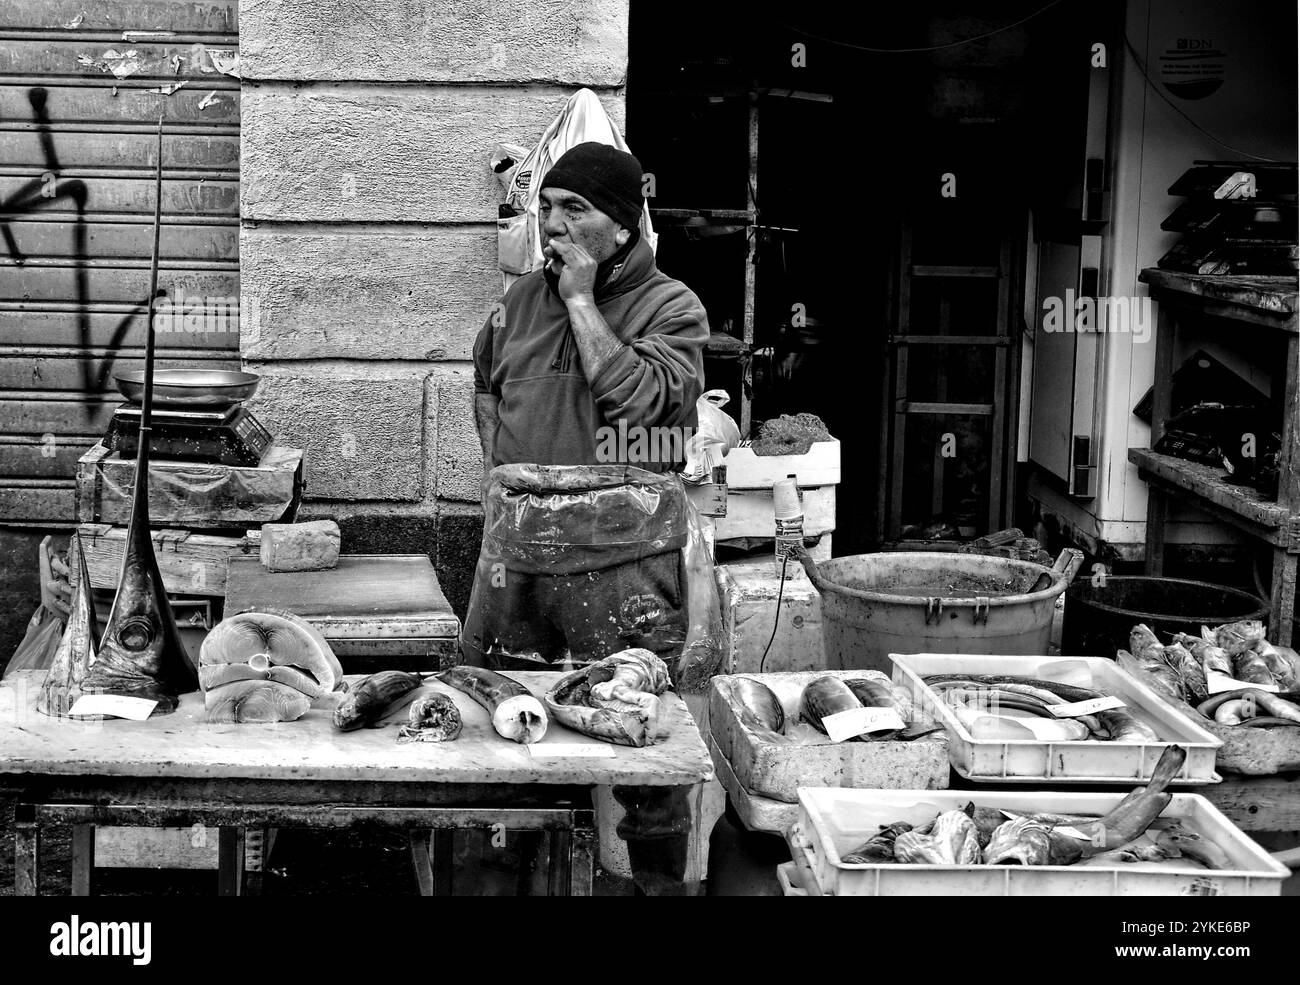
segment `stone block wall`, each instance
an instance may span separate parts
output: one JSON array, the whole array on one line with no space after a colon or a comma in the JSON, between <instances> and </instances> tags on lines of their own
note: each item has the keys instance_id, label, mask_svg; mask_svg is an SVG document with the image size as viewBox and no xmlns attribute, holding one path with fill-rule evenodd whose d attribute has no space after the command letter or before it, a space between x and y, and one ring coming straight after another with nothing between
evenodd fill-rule
<instances>
[{"instance_id":1,"label":"stone block wall","mask_svg":"<svg viewBox=\"0 0 1300 985\"><path fill-rule=\"evenodd\" d=\"M532 146L571 93L583 85L595 91L621 126L627 61L628 0L540 0L523 6L488 0L244 0L241 4L241 353L247 367L264 378L252 408L275 434L308 450L306 516L335 516L343 527L345 552L427 552L434 558L447 595L462 613L482 523L478 503L481 456L472 415L471 342L501 290L495 243L499 183L486 164L498 141Z\"/></svg>"}]
</instances>

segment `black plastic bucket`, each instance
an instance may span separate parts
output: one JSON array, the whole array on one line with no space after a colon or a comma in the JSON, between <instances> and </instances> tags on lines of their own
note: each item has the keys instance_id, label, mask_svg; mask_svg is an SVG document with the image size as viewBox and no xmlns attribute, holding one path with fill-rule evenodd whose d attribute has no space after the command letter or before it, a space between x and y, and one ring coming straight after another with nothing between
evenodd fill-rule
<instances>
[{"instance_id":1,"label":"black plastic bucket","mask_svg":"<svg viewBox=\"0 0 1300 985\"><path fill-rule=\"evenodd\" d=\"M1224 623L1246 619L1255 619L1267 622L1268 605L1251 593L1199 581L1137 576L1106 576L1103 582L1095 583L1089 578L1078 578L1066 591L1061 650L1063 655L1097 656L1114 659L1118 648L1127 649L1130 631L1135 624L1146 623L1165 643L1176 631L1197 635L1202 625L1213 627Z\"/></svg>"}]
</instances>

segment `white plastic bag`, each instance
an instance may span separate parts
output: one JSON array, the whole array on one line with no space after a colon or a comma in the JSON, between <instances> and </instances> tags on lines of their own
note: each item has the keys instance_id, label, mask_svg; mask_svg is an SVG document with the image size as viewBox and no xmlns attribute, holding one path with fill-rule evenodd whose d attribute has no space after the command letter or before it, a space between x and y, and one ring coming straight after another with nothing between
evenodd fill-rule
<instances>
[{"instance_id":1,"label":"white plastic bag","mask_svg":"<svg viewBox=\"0 0 1300 985\"><path fill-rule=\"evenodd\" d=\"M710 481L713 469L724 464L726 454L740 443L739 427L732 417L720 409L730 400L727 391L715 388L702 394L696 404L698 421L696 430L685 446L686 462L682 477L685 482L693 485Z\"/></svg>"},{"instance_id":2,"label":"white plastic bag","mask_svg":"<svg viewBox=\"0 0 1300 985\"><path fill-rule=\"evenodd\" d=\"M617 126L609 117L596 95L590 89L582 88L571 97L531 151L512 171L506 194L506 203L518 213L514 218L500 220L498 225L499 259L506 289L517 277L541 266L543 261L538 215L539 187L546 173L565 152L581 143L594 141L610 145L625 152L629 148ZM647 204L643 208L640 229L651 250L655 250L657 244Z\"/></svg>"}]
</instances>

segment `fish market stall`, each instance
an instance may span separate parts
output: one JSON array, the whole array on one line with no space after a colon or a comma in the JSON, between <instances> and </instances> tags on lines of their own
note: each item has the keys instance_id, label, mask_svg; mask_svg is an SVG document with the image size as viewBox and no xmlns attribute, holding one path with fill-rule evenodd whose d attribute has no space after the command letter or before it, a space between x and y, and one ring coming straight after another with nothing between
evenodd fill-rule
<instances>
[{"instance_id":1,"label":"fish market stall","mask_svg":"<svg viewBox=\"0 0 1300 985\"><path fill-rule=\"evenodd\" d=\"M428 859L429 832L494 826L550 832L553 852L569 862L550 877L554 894L590 895L595 837L590 791L600 785L697 786L713 776L709 755L682 700L670 691L659 696L655 743L639 746L600 741L552 719L541 738L526 745L503 738L488 711L458 687L424 677L403 692L401 705L385 701L379 711L392 719L385 727L342 731L333 721L337 708L318 702L293 722L222 724L206 721L204 694L182 694L176 712L143 720L82 721L46 716L35 709L45 672L24 670L0 685L0 770L7 786L19 786L16 892L39 893L40 833L49 823L214 826L221 830L220 886L226 894L241 891L243 829L270 826L339 827L362 823L409 829L422 892L433 893L436 858ZM397 741L400 728L411 728L411 709L434 694L452 706L461 729L450 741ZM554 673L509 674L539 706L567 675ZM92 842L82 842L74 864L74 888L89 891ZM348 695L361 694L362 678L350 677Z\"/></svg>"}]
</instances>

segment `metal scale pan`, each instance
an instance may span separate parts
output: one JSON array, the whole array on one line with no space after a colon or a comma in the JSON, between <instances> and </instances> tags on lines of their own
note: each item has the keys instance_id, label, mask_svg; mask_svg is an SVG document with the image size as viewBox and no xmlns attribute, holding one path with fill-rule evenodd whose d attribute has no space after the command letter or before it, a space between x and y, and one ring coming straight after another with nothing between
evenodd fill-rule
<instances>
[{"instance_id":1,"label":"metal scale pan","mask_svg":"<svg viewBox=\"0 0 1300 985\"><path fill-rule=\"evenodd\" d=\"M274 438L241 403L256 391L260 378L253 374L235 371L196 369L155 370L153 381L153 408L150 449L153 457L246 466L257 465ZM117 408L104 439L108 447L126 458L136 454L142 411L140 405L144 389L143 371L124 371L115 375L115 383L130 403Z\"/></svg>"}]
</instances>

